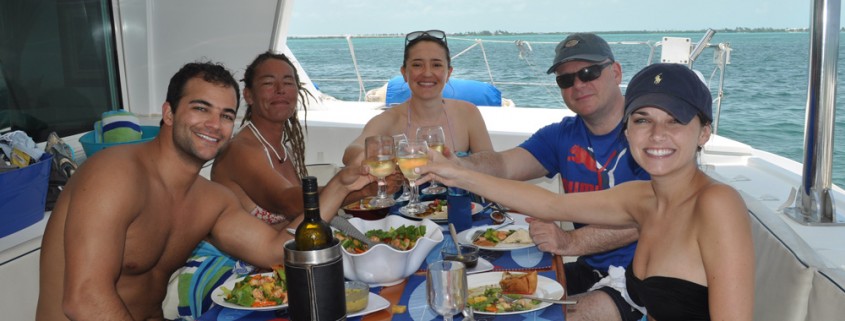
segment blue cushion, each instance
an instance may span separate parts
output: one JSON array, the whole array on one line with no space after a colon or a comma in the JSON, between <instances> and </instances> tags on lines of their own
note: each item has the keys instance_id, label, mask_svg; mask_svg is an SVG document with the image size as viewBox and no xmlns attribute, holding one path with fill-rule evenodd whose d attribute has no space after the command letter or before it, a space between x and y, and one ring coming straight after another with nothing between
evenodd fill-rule
<instances>
[{"instance_id":1,"label":"blue cushion","mask_svg":"<svg viewBox=\"0 0 845 321\"><path fill-rule=\"evenodd\" d=\"M464 100L479 106L501 106L502 102L501 93L496 87L488 83L478 81L454 78L450 78L443 90L443 97ZM394 76L388 83L385 98L386 105L389 106L402 103L410 98L410 89L402 76Z\"/></svg>"}]
</instances>

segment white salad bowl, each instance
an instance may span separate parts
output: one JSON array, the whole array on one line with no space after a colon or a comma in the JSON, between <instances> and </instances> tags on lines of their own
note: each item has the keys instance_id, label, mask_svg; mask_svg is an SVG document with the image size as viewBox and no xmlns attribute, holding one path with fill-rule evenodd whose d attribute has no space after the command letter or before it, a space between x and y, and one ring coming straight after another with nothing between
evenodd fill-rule
<instances>
[{"instance_id":1,"label":"white salad bowl","mask_svg":"<svg viewBox=\"0 0 845 321\"><path fill-rule=\"evenodd\" d=\"M364 233L368 231L377 229L388 231L391 227L397 228L403 225L426 226L425 236L419 238L411 250L401 251L383 243L375 245L365 252L357 254L348 252L344 247L342 250L344 275L347 279L361 281L371 286L388 286L397 284L417 271L432 249L444 239L442 231L438 225L429 219L424 219L420 221L412 220L396 215L388 215L387 217L377 220L365 220L358 218L349 219L350 223Z\"/></svg>"}]
</instances>

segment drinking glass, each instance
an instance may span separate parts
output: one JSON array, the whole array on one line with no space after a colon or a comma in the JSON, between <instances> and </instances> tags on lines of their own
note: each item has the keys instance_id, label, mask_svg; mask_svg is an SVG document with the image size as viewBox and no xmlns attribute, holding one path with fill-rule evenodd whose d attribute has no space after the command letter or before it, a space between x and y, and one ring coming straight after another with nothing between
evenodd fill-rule
<instances>
[{"instance_id":1,"label":"drinking glass","mask_svg":"<svg viewBox=\"0 0 845 321\"><path fill-rule=\"evenodd\" d=\"M419 191L415 181L421 176L413 170L418 167L428 164L428 146L426 142L422 140L407 140L397 143L396 154L397 162L402 173L408 179L411 190L411 198L408 204L400 209L400 213L407 215L413 215L425 212L426 208L419 202Z\"/></svg>"},{"instance_id":2,"label":"drinking glass","mask_svg":"<svg viewBox=\"0 0 845 321\"><path fill-rule=\"evenodd\" d=\"M407 180L402 179L402 194L395 199L396 202L410 201L410 189ZM407 140L407 136L403 133L401 134L393 135L394 143L397 146L399 142ZM397 164L398 167L398 161Z\"/></svg>"},{"instance_id":3,"label":"drinking glass","mask_svg":"<svg viewBox=\"0 0 845 321\"><path fill-rule=\"evenodd\" d=\"M373 136L365 138L365 163L370 169L370 174L378 178L378 195L371 199L370 206L376 208L380 208L392 206L396 202L393 198L387 196L385 176L386 177L395 171L394 158L394 141L392 137L388 136Z\"/></svg>"},{"instance_id":4,"label":"drinking glass","mask_svg":"<svg viewBox=\"0 0 845 321\"><path fill-rule=\"evenodd\" d=\"M443 316L444 321L452 321L455 314L460 313L464 310L467 298L467 290L466 269L463 263L454 261L436 261L429 265L426 274L426 285L427 301L430 308L438 314Z\"/></svg>"},{"instance_id":5,"label":"drinking glass","mask_svg":"<svg viewBox=\"0 0 845 321\"><path fill-rule=\"evenodd\" d=\"M445 135L442 126L425 126L417 129L417 139L424 140L429 144L429 148L437 151L442 154L445 147ZM422 190L422 194L433 195L440 194L446 192L446 187L438 184L436 180L432 179L430 185L426 188Z\"/></svg>"}]
</instances>

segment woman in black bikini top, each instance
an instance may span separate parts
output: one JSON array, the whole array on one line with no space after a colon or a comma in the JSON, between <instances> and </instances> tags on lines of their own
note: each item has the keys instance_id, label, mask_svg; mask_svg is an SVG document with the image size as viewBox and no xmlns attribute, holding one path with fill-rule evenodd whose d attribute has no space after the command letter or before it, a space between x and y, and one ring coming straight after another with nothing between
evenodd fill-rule
<instances>
[{"instance_id":1,"label":"woman in black bikini top","mask_svg":"<svg viewBox=\"0 0 845 321\"><path fill-rule=\"evenodd\" d=\"M749 217L744 202L736 190L709 177L697 165L696 154L711 136L712 104L709 90L696 74L686 66L675 64L654 64L645 68L632 78L626 92L625 133L632 155L639 165L651 175L651 181L631 181L603 191L558 195L533 185L496 178L460 168L439 158L420 170L449 185L464 188L528 215L547 220L563 220L614 226L636 226L639 231L639 241L632 264L627 269L628 292L635 303L645 306L650 320L748 320L752 320L754 296L754 258Z\"/></svg>"}]
</instances>

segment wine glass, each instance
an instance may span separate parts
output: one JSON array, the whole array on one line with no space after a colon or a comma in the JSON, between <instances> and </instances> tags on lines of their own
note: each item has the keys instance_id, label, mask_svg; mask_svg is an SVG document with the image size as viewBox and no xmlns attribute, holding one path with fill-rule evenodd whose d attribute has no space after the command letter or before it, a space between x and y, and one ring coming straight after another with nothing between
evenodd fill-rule
<instances>
[{"instance_id":1,"label":"wine glass","mask_svg":"<svg viewBox=\"0 0 845 321\"><path fill-rule=\"evenodd\" d=\"M425 126L417 129L417 139L424 140L429 144L429 148L437 151L442 154L445 147L445 135L442 126ZM446 192L446 187L438 184L436 180L432 179L430 185L426 188L422 190L422 194L433 195L440 194Z\"/></svg>"},{"instance_id":2,"label":"wine glass","mask_svg":"<svg viewBox=\"0 0 845 321\"><path fill-rule=\"evenodd\" d=\"M409 186L407 180L402 179L402 194L395 199L396 202L410 201L410 195L411 195ZM397 146L399 142L407 140L407 136L403 133L395 135L393 135L394 143ZM397 164L398 167L398 161Z\"/></svg>"},{"instance_id":3,"label":"wine glass","mask_svg":"<svg viewBox=\"0 0 845 321\"><path fill-rule=\"evenodd\" d=\"M465 307L467 298L467 288L466 269L463 263L454 261L436 261L428 266L426 274L426 281L427 301L430 308L438 314L443 316L444 321L452 321L454 315L463 311Z\"/></svg>"},{"instance_id":4,"label":"wine glass","mask_svg":"<svg viewBox=\"0 0 845 321\"><path fill-rule=\"evenodd\" d=\"M428 146L426 142L422 140L407 140L397 143L396 154L397 162L402 173L408 179L411 190L411 197L409 203L400 209L400 213L407 215L412 215L426 212L426 207L421 204L419 200L419 191L415 181L421 176L413 170L428 163Z\"/></svg>"},{"instance_id":5,"label":"wine glass","mask_svg":"<svg viewBox=\"0 0 845 321\"><path fill-rule=\"evenodd\" d=\"M394 198L386 196L386 183L385 178L394 172L395 166L393 161L395 152L393 138L389 136L372 136L365 139L365 164L370 168L370 174L377 177L378 187L378 195L371 199L370 206L377 208L382 208L392 206L395 202Z\"/></svg>"}]
</instances>

